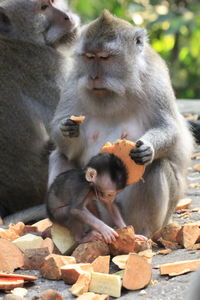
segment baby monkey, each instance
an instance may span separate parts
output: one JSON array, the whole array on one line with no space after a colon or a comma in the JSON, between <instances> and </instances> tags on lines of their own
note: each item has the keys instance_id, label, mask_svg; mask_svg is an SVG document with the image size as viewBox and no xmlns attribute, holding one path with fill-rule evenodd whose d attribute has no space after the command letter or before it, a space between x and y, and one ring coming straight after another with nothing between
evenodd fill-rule
<instances>
[{"instance_id":1,"label":"baby monkey","mask_svg":"<svg viewBox=\"0 0 200 300\"><path fill-rule=\"evenodd\" d=\"M92 214L87 207L94 200L101 201L108 211L115 226L121 228L126 226L115 202L116 195L122 191L126 187L127 177L127 171L122 161L116 156L110 153L100 153L91 158L85 168L81 169L72 169L58 175L50 187L48 192L47 201L47 212L50 220L65 226L69 228L74 236L77 242L85 242L97 240L104 238L107 243L111 243L119 235L116 231ZM87 224L92 230L84 236L84 224Z\"/></svg>"}]
</instances>

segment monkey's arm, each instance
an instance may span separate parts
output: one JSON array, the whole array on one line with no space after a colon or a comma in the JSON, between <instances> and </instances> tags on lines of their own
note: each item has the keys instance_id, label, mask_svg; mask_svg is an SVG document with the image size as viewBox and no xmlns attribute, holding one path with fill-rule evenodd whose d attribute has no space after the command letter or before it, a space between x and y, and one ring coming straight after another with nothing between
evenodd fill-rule
<instances>
[{"instance_id":1,"label":"monkey's arm","mask_svg":"<svg viewBox=\"0 0 200 300\"><path fill-rule=\"evenodd\" d=\"M115 226L119 227L117 228L122 228L126 226L126 225L117 206L115 203L109 203L105 204L105 205L113 222Z\"/></svg>"},{"instance_id":2,"label":"monkey's arm","mask_svg":"<svg viewBox=\"0 0 200 300\"><path fill-rule=\"evenodd\" d=\"M69 160L73 160L74 158L78 156L84 144L84 124L79 125L68 118L72 115L79 115L83 113L80 108L76 106L76 99L78 99L78 96L76 92L76 87L75 82L77 81L73 78L69 78L66 84L65 90L58 105L53 119L51 123L51 136L53 140L59 148L59 150L67 156Z\"/></svg>"},{"instance_id":3,"label":"monkey's arm","mask_svg":"<svg viewBox=\"0 0 200 300\"><path fill-rule=\"evenodd\" d=\"M118 235L118 233L113 229L97 218L91 213L89 211L86 207L84 207L80 209L78 208L72 208L71 211L71 215L78 219L80 221L88 225L92 228L96 230L102 234L106 242L111 243L112 240L116 240L115 239Z\"/></svg>"},{"instance_id":4,"label":"monkey's arm","mask_svg":"<svg viewBox=\"0 0 200 300\"><path fill-rule=\"evenodd\" d=\"M177 126L175 122L171 117L166 114L165 118L160 120L150 129L138 140L136 144L136 148L131 151L130 154L131 158L138 164L144 164L151 163L155 159L169 156L172 149L173 149L173 145L176 141L178 131Z\"/></svg>"}]
</instances>

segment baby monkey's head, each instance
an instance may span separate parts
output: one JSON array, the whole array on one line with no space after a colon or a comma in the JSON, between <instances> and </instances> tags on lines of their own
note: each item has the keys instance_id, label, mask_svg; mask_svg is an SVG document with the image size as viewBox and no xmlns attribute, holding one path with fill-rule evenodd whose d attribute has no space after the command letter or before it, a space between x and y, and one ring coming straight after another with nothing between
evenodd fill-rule
<instances>
[{"instance_id":1,"label":"baby monkey's head","mask_svg":"<svg viewBox=\"0 0 200 300\"><path fill-rule=\"evenodd\" d=\"M100 153L95 156L91 158L85 168L85 177L87 181L92 183L97 193L99 199L104 202L108 203L109 202L113 202L116 196L120 191L126 187L127 177L127 171L125 166L121 159L113 154L109 153Z\"/></svg>"}]
</instances>

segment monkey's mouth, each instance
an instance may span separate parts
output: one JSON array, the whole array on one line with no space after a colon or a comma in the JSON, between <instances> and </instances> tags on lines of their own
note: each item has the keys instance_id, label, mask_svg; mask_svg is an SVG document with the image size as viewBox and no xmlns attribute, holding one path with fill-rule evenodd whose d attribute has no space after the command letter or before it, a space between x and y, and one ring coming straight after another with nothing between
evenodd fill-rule
<instances>
[{"instance_id":1,"label":"monkey's mouth","mask_svg":"<svg viewBox=\"0 0 200 300\"><path fill-rule=\"evenodd\" d=\"M55 41L51 44L50 45L51 47L56 48L59 46L64 45L62 46L67 45L68 45L68 46L73 44L76 40L77 36L77 27L74 27L73 30L66 33L60 37Z\"/></svg>"},{"instance_id":2,"label":"monkey's mouth","mask_svg":"<svg viewBox=\"0 0 200 300\"><path fill-rule=\"evenodd\" d=\"M100 97L101 97L105 96L108 92L109 91L105 88L99 88L93 87L95 88L91 88L93 89L91 90L94 95Z\"/></svg>"},{"instance_id":3,"label":"monkey's mouth","mask_svg":"<svg viewBox=\"0 0 200 300\"><path fill-rule=\"evenodd\" d=\"M107 89L105 88L97 88L95 87L91 89L94 91L107 91Z\"/></svg>"}]
</instances>

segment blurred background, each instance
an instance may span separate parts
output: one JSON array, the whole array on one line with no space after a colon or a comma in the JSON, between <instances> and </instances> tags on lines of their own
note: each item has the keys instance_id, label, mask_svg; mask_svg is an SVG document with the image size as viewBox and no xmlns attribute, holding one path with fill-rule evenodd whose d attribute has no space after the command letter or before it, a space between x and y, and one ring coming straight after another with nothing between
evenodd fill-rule
<instances>
[{"instance_id":1,"label":"blurred background","mask_svg":"<svg viewBox=\"0 0 200 300\"><path fill-rule=\"evenodd\" d=\"M121 18L128 20L134 25L145 27L148 31L150 43L155 50L164 58L169 68L173 86L175 90L176 97L180 99L200 99L200 0L182 0L168 1L146 0L137 0L133 1L129 0L69 0L70 7L80 15L82 23L86 23L98 17L104 8L109 9L112 13Z\"/></svg>"}]
</instances>

